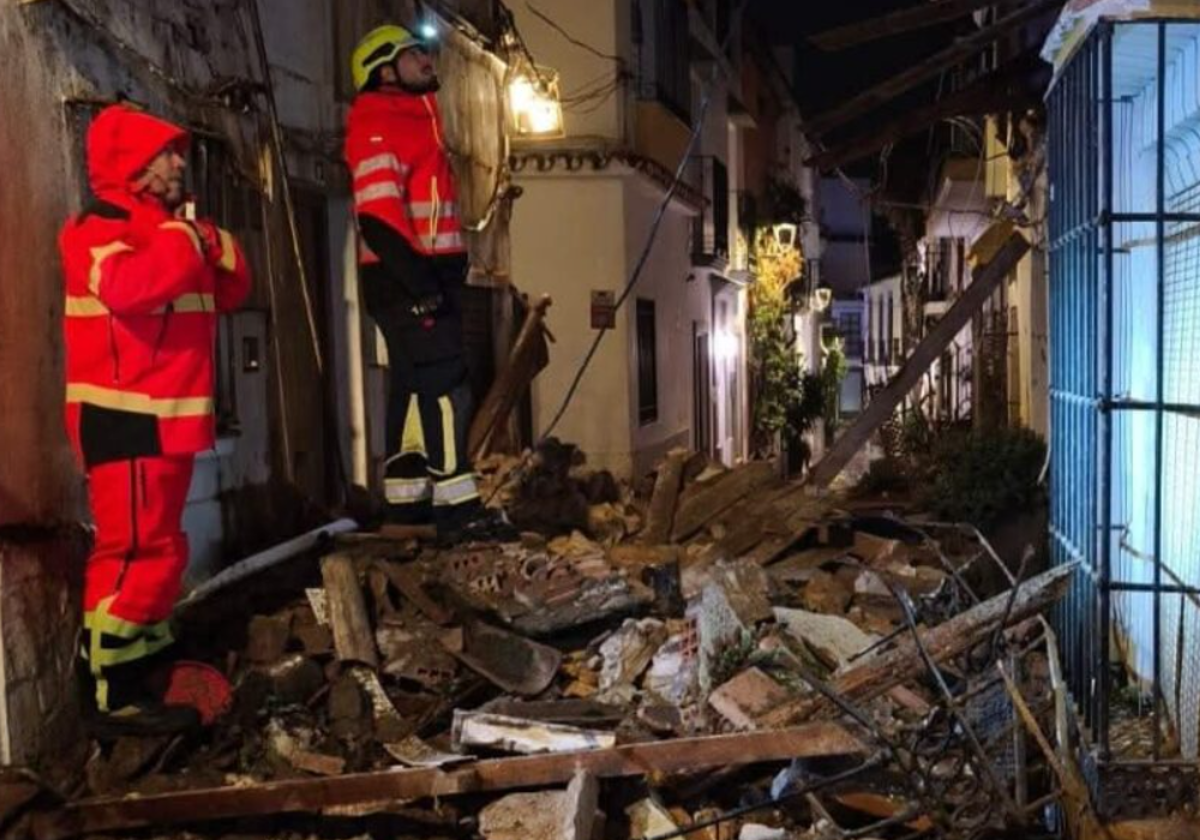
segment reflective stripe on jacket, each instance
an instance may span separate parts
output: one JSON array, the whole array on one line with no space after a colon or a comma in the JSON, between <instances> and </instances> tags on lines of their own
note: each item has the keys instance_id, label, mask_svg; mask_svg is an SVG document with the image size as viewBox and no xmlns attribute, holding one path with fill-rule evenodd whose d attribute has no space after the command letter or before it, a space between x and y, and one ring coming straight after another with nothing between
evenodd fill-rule
<instances>
[{"instance_id":1,"label":"reflective stripe on jacket","mask_svg":"<svg viewBox=\"0 0 1200 840\"><path fill-rule=\"evenodd\" d=\"M214 244L206 243L195 226L173 218L155 204L110 195L98 209L69 220L60 237L60 251L65 272L66 414L68 434L85 466L129 457L193 453L210 448L214 442L214 346L217 313L236 308L247 295L250 280L246 258L229 233L217 230Z\"/></svg>"},{"instance_id":2,"label":"reflective stripe on jacket","mask_svg":"<svg viewBox=\"0 0 1200 840\"><path fill-rule=\"evenodd\" d=\"M460 220L454 174L443 141L440 113L433 95L418 96L391 90L359 93L348 116L345 155L353 182L355 214L373 216L395 229L420 253L431 255L463 253L466 249ZM378 263L378 257L359 239L359 263Z\"/></svg>"}]
</instances>

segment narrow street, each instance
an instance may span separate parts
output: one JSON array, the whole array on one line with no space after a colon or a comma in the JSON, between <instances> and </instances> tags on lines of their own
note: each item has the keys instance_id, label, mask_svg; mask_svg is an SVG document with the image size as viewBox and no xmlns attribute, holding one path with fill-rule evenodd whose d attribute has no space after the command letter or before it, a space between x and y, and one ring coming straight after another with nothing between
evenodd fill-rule
<instances>
[{"instance_id":1,"label":"narrow street","mask_svg":"<svg viewBox=\"0 0 1200 840\"><path fill-rule=\"evenodd\" d=\"M0 45L12 71L0 99L0 783L0 836L33 840L417 840L959 840L1200 838L1200 425L1200 318L1200 3L1195 0L593 0L14 0L0 8Z\"/></svg>"}]
</instances>

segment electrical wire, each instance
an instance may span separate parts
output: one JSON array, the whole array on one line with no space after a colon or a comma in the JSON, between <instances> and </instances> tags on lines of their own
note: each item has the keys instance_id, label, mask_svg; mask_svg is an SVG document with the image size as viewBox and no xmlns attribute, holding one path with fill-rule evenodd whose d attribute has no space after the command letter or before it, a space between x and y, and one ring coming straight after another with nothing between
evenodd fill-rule
<instances>
[{"instance_id":1,"label":"electrical wire","mask_svg":"<svg viewBox=\"0 0 1200 840\"><path fill-rule=\"evenodd\" d=\"M703 129L718 77L724 73L722 62L714 62L712 72L704 87L698 114L671 182L658 207L648 232L647 238L631 275L615 303L614 313L619 312L641 278L667 211L681 184ZM562 419L574 398L585 374L610 328L604 326L597 333L588 351L578 367L575 374L557 411L539 439L539 444L550 437ZM732 40L735 27L731 24L721 43L721 53L725 52ZM750 0L743 0L734 14L743 14Z\"/></svg>"},{"instance_id":2,"label":"electrical wire","mask_svg":"<svg viewBox=\"0 0 1200 840\"><path fill-rule=\"evenodd\" d=\"M540 19L557 32L568 42L585 50L600 58L610 60L623 65L623 59L619 56L603 52L572 35L547 15L527 0L526 6L533 15Z\"/></svg>"}]
</instances>

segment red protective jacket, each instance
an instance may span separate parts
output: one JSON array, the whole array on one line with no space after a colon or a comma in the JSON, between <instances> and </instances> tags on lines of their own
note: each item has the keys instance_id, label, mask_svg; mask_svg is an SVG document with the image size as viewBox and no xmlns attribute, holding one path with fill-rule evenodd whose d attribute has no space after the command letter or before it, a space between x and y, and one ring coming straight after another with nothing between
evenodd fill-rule
<instances>
[{"instance_id":1,"label":"red protective jacket","mask_svg":"<svg viewBox=\"0 0 1200 840\"><path fill-rule=\"evenodd\" d=\"M235 309L248 294L250 279L246 258L231 235L207 222L193 223L174 218L155 198L136 194L130 182L165 146L187 142L187 133L179 127L124 106L112 106L97 116L88 132L88 168L96 202L66 223L58 241L65 274L66 412L68 434L85 467L127 458L196 453L214 444L214 344L217 313Z\"/></svg>"},{"instance_id":2,"label":"red protective jacket","mask_svg":"<svg viewBox=\"0 0 1200 840\"><path fill-rule=\"evenodd\" d=\"M404 237L416 252L427 255L460 254L466 250L458 210L455 177L444 145L440 113L433 95L418 96L395 90L364 92L356 97L348 115L345 155L352 176L356 214L375 216ZM380 261L360 240L360 263L368 264Z\"/></svg>"}]
</instances>

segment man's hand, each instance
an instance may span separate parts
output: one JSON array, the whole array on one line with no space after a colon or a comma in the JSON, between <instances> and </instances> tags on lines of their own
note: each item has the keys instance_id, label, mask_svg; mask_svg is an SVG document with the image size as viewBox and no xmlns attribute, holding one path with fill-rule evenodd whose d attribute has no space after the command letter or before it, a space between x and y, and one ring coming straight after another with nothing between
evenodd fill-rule
<instances>
[{"instance_id":1,"label":"man's hand","mask_svg":"<svg viewBox=\"0 0 1200 840\"><path fill-rule=\"evenodd\" d=\"M444 304L444 297L440 294L433 294L421 298L410 308L410 312L418 318L423 319L431 318L437 315L441 310Z\"/></svg>"},{"instance_id":2,"label":"man's hand","mask_svg":"<svg viewBox=\"0 0 1200 840\"><path fill-rule=\"evenodd\" d=\"M191 223L202 240L206 260L214 265L220 262L223 252L220 235L217 226L207 220L196 220Z\"/></svg>"}]
</instances>

